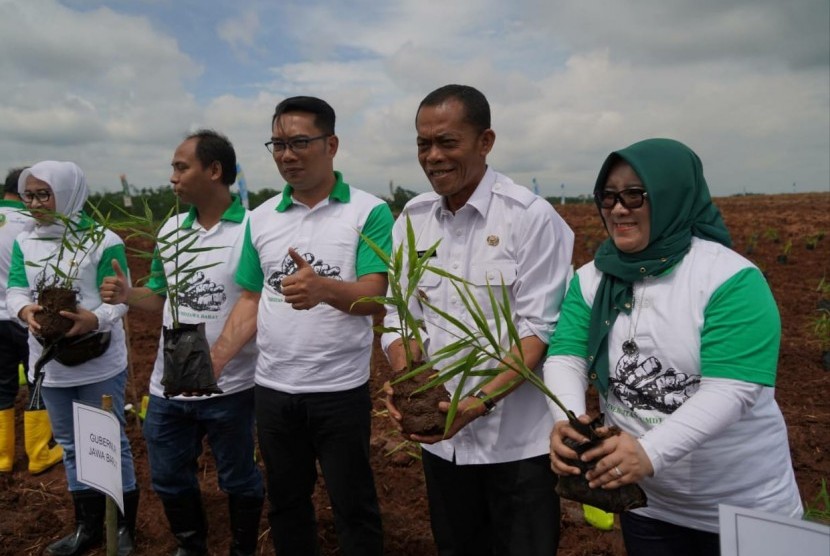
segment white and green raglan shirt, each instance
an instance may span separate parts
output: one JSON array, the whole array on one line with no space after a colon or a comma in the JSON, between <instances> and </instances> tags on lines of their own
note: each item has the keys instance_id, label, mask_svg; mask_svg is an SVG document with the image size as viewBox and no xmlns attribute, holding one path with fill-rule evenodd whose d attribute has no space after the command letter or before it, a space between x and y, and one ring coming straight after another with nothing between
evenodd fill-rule
<instances>
[{"instance_id":1,"label":"white and green raglan shirt","mask_svg":"<svg viewBox=\"0 0 830 556\"><path fill-rule=\"evenodd\" d=\"M63 273L68 273L71 263L79 265L74 286L77 291L78 305L97 314L100 332L111 331L110 347L101 356L77 366L67 367L54 360L45 365L43 385L49 387L71 387L103 381L119 374L127 369L127 356L124 330L121 318L128 311L125 304L113 305L103 303L98 290L105 277L114 275L111 262L115 258L123 268L128 268L123 240L111 231L106 229L103 241L83 255L65 250L60 261L57 260L61 235L56 225L34 227L21 233L17 238L13 247L7 295L8 312L16 317L24 306L37 302L36 286L43 277L44 272L53 273L51 265L57 265ZM33 381L34 365L44 349L30 333L29 338L29 379ZM90 219L85 214L82 219Z\"/></svg>"},{"instance_id":2,"label":"white and green raglan shirt","mask_svg":"<svg viewBox=\"0 0 830 556\"><path fill-rule=\"evenodd\" d=\"M26 229L33 227L34 221L28 214L23 203L19 201L0 199L0 321L12 320L18 322L14 315L9 314L6 305L8 279L13 246L17 236Z\"/></svg>"},{"instance_id":3,"label":"white and green raglan shirt","mask_svg":"<svg viewBox=\"0 0 830 556\"><path fill-rule=\"evenodd\" d=\"M607 422L639 438L654 467L655 475L640 482L648 497L648 506L634 511L639 514L699 530L718 532L718 503L801 517L802 508L790 457L785 422L774 398L780 335L780 317L770 289L760 271L751 262L721 244L692 237L691 249L681 262L661 275L635 283L634 302L630 315L620 312L608 336L609 382L607 399L599 399ZM591 309L602 275L592 262L580 268L571 283L545 366L545 382L575 414L585 413L585 389L588 383L587 344ZM623 351L623 343L632 338L636 347Z\"/></svg>"},{"instance_id":4,"label":"white and green raglan shirt","mask_svg":"<svg viewBox=\"0 0 830 556\"><path fill-rule=\"evenodd\" d=\"M230 312L243 290L233 281L241 252L249 213L234 195L233 200L216 225L207 230L199 224L197 211L192 207L189 212L172 216L160 229L158 236L166 239L164 244L157 245L151 268L151 276L146 286L164 296L163 325L170 328L173 323L169 300L166 296L168 285L178 283L174 260L163 261L173 250L172 241L181 245L196 240L190 248L200 252L182 255L181 264L194 257L194 262L189 267L204 267L189 277L189 286L178 291L179 322L193 324L204 323L207 342L212 345L220 334ZM257 355L255 342L251 340L226 364L217 383L224 396L254 387L254 372ZM162 397L164 390L161 380L163 376L163 341L159 340L159 348L150 381L150 394ZM207 396L178 396L173 399L183 401L197 401L212 398L217 395Z\"/></svg>"},{"instance_id":5,"label":"white and green raglan shirt","mask_svg":"<svg viewBox=\"0 0 830 556\"><path fill-rule=\"evenodd\" d=\"M387 266L361 237L361 233L388 253L391 248L391 230L393 219L388 205L381 199L348 185L336 171L336 182L330 195L311 209L293 199L291 186L286 186L283 192L259 206L251 213L236 279L238 284L249 291L261 292L257 320L257 345L259 352L256 368L256 384L286 393L336 392L357 388L368 381L373 336L371 316L349 315L324 303L306 311L295 310L284 301L281 284L283 279L296 271L296 266L288 253L290 246L302 255L319 275L335 280L354 281L365 274L386 273Z\"/></svg>"}]
</instances>

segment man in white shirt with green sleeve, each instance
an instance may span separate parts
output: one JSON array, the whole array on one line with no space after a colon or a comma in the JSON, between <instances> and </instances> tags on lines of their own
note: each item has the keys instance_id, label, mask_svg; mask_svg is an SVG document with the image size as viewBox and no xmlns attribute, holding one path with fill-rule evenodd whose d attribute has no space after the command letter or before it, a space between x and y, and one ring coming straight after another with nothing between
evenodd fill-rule
<instances>
[{"instance_id":1,"label":"man in white shirt with green sleeve","mask_svg":"<svg viewBox=\"0 0 830 556\"><path fill-rule=\"evenodd\" d=\"M277 105L272 121L272 139L266 143L286 184L283 192L252 211L235 280L244 290L211 352L217 372L255 334L259 353L256 367L255 409L260 448L267 471L268 515L275 551L282 556L319 554L315 511L311 500L319 461L331 502L342 555L382 555L382 534L377 498L369 460L371 403L368 382L373 333L371 315L383 309L376 303L358 302L361 298L384 295L387 287L386 266L360 234L389 252L393 219L386 202L348 185L332 167L339 141L334 132L335 112L325 101L312 97L291 97Z\"/></svg>"}]
</instances>

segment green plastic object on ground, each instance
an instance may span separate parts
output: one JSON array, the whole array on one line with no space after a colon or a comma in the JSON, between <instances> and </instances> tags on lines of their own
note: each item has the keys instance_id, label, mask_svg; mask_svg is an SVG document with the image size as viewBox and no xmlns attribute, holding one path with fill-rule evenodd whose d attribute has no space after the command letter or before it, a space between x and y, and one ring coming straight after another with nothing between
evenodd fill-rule
<instances>
[{"instance_id":1,"label":"green plastic object on ground","mask_svg":"<svg viewBox=\"0 0 830 556\"><path fill-rule=\"evenodd\" d=\"M614 514L606 512L598 508L589 505L583 504L583 509L584 517L587 523L596 528L601 530L608 531L612 530L614 525Z\"/></svg>"}]
</instances>

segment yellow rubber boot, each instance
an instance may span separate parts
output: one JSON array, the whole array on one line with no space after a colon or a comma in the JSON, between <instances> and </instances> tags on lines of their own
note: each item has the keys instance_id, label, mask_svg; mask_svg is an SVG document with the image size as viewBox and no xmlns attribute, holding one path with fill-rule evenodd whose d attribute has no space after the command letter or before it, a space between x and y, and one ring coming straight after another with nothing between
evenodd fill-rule
<instances>
[{"instance_id":1,"label":"yellow rubber boot","mask_svg":"<svg viewBox=\"0 0 830 556\"><path fill-rule=\"evenodd\" d=\"M14 421L15 411L13 407L5 410L0 410L0 473L9 473L13 470L15 446L15 419Z\"/></svg>"},{"instance_id":2,"label":"yellow rubber boot","mask_svg":"<svg viewBox=\"0 0 830 556\"><path fill-rule=\"evenodd\" d=\"M52 437L52 432L47 410L31 410L24 412L24 423L25 447L29 462L28 466L30 474L38 474L44 472L62 461L63 451L59 445L50 448L49 443Z\"/></svg>"}]
</instances>

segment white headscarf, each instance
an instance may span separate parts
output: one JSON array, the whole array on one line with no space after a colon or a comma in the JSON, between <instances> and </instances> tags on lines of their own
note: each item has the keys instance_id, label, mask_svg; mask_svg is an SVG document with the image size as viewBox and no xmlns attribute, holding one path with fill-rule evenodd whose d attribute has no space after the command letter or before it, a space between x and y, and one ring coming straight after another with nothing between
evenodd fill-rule
<instances>
[{"instance_id":1,"label":"white headscarf","mask_svg":"<svg viewBox=\"0 0 830 556\"><path fill-rule=\"evenodd\" d=\"M73 219L81 212L89 195L89 191L84 174L80 167L73 162L42 161L24 170L20 175L18 181L18 191L22 195L25 190L26 180L30 175L49 184L55 199L55 212L62 214Z\"/></svg>"}]
</instances>

